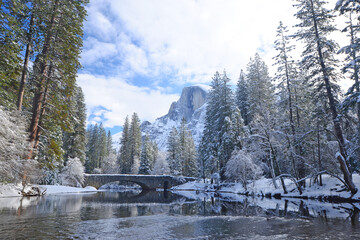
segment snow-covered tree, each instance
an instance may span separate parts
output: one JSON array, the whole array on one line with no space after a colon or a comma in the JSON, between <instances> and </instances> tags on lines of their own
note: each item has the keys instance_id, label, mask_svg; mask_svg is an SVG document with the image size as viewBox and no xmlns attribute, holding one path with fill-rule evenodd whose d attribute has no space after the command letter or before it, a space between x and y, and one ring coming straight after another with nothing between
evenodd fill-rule
<instances>
[{"instance_id":1,"label":"snow-covered tree","mask_svg":"<svg viewBox=\"0 0 360 240\"><path fill-rule=\"evenodd\" d=\"M170 132L168 137L167 146L167 159L170 169L171 174L176 175L180 175L182 171L182 167L180 157L179 137L177 129L173 127Z\"/></svg>"},{"instance_id":2,"label":"snow-covered tree","mask_svg":"<svg viewBox=\"0 0 360 240\"><path fill-rule=\"evenodd\" d=\"M110 153L110 154L103 159L102 169L102 173L109 174L114 174L119 172L119 166L117 162L117 158L115 153L113 152Z\"/></svg>"},{"instance_id":3,"label":"snow-covered tree","mask_svg":"<svg viewBox=\"0 0 360 240\"><path fill-rule=\"evenodd\" d=\"M76 95L74 97L74 105L72 109L73 113L72 114L72 127L71 132L65 132L63 141L64 143L64 149L65 153L64 157L65 159L69 158L73 158L77 157L85 164L86 152L85 154L86 148L86 109L85 104L84 95L81 88L77 87Z\"/></svg>"},{"instance_id":4,"label":"snow-covered tree","mask_svg":"<svg viewBox=\"0 0 360 240\"><path fill-rule=\"evenodd\" d=\"M130 131L129 133L130 125L128 115L125 119L125 122L123 128L122 135L120 141L120 151L118 156L118 160L120 167L121 174L122 173L130 173L131 171L131 166L132 164L130 158L131 154L130 149Z\"/></svg>"},{"instance_id":5,"label":"snow-covered tree","mask_svg":"<svg viewBox=\"0 0 360 240\"><path fill-rule=\"evenodd\" d=\"M0 107L0 182L19 182L23 177L24 173L26 161L24 161L25 156L29 146L26 140L25 123L24 119L19 113L15 112L9 112Z\"/></svg>"},{"instance_id":6,"label":"snow-covered tree","mask_svg":"<svg viewBox=\"0 0 360 240\"><path fill-rule=\"evenodd\" d=\"M265 62L261 59L260 55L256 52L254 59L250 59L247 69L246 79L248 87L249 111L251 118L250 126L251 130L251 133L249 137L249 141L253 148L258 150L264 154L261 154L261 159L268 167L270 176L272 177L275 187L276 185L275 179L276 175L275 167L276 165L277 156L275 136L277 123L276 122L277 111L275 103L275 95L274 86L268 72L268 68Z\"/></svg>"},{"instance_id":7,"label":"snow-covered tree","mask_svg":"<svg viewBox=\"0 0 360 240\"><path fill-rule=\"evenodd\" d=\"M332 40L328 38L329 34L337 30L332 23L335 17L332 12L324 7L325 2L318 0L297 0L295 7L300 10L295 14L300 23L296 25L299 30L295 35L297 39L302 40L305 46L302 56L301 66L308 71L310 83L315 86L317 91L319 100L326 101L329 107L334 128L334 133L339 144L339 148L338 161L345 180L352 193L356 193L357 189L352 180L348 165L346 161L348 156L345 144L345 140L341 123L341 117L338 113L337 104L337 99L338 87L334 82L340 78L336 71L337 61L334 55L337 49L337 44Z\"/></svg>"},{"instance_id":8,"label":"snow-covered tree","mask_svg":"<svg viewBox=\"0 0 360 240\"><path fill-rule=\"evenodd\" d=\"M164 152L159 152L155 161L155 163L152 171L151 174L158 175L165 175L170 174L170 170L168 162L166 158L166 153Z\"/></svg>"},{"instance_id":9,"label":"snow-covered tree","mask_svg":"<svg viewBox=\"0 0 360 240\"><path fill-rule=\"evenodd\" d=\"M87 131L87 136L88 142L86 146L86 160L85 162L86 172L93 172L94 168L101 169L102 167L103 161L106 156L108 156L108 148L107 146L108 142L108 138L105 129L102 124L99 125L95 124L94 126L90 125Z\"/></svg>"},{"instance_id":10,"label":"snow-covered tree","mask_svg":"<svg viewBox=\"0 0 360 240\"><path fill-rule=\"evenodd\" d=\"M279 96L278 107L283 111L279 111L277 121L282 133L282 137L285 141L282 143L285 148L282 152L286 151L287 155L283 155L288 159L286 164L291 164L292 168L292 171L286 173L291 174L296 178L301 179L305 177L305 166L303 153L301 143L298 138L299 135L300 119L299 111L300 103L297 96L302 92L298 85L299 78L295 63L291 55L291 51L295 48L290 42L290 37L286 26L281 21L277 29L277 38L275 42L275 49L278 53L274 58L277 69L275 77L279 86L277 86L278 91L277 95ZM283 173L280 165L277 170L279 174Z\"/></svg>"},{"instance_id":11,"label":"snow-covered tree","mask_svg":"<svg viewBox=\"0 0 360 240\"><path fill-rule=\"evenodd\" d=\"M182 175L185 176L194 177L198 176L197 154L196 148L191 132L188 129L186 132L185 152L184 157L184 163L182 171Z\"/></svg>"},{"instance_id":12,"label":"snow-covered tree","mask_svg":"<svg viewBox=\"0 0 360 240\"><path fill-rule=\"evenodd\" d=\"M138 167L134 166L133 168L133 165L137 165L136 160L137 162L140 158L141 150L141 138L140 121L138 116L137 113L133 113L131 120L129 132L129 141L130 141L129 145L130 149L129 164L130 164L132 169L134 170Z\"/></svg>"},{"instance_id":13,"label":"snow-covered tree","mask_svg":"<svg viewBox=\"0 0 360 240\"><path fill-rule=\"evenodd\" d=\"M153 151L151 142L148 134L146 134L146 135L143 142L142 147L140 159L139 174L144 174L148 175L151 173L152 169L151 163L153 159Z\"/></svg>"},{"instance_id":14,"label":"snow-covered tree","mask_svg":"<svg viewBox=\"0 0 360 240\"><path fill-rule=\"evenodd\" d=\"M254 180L258 179L261 175L262 173L261 168L254 163L250 155L243 150L235 150L232 155L229 161L227 162L225 176L230 180L240 181L240 182L243 186L246 191L247 189L247 185L250 180Z\"/></svg>"},{"instance_id":15,"label":"snow-covered tree","mask_svg":"<svg viewBox=\"0 0 360 240\"><path fill-rule=\"evenodd\" d=\"M230 80L227 76L225 70L223 76L216 72L211 83L211 89L208 95L208 102L206 110L205 126L202 139L201 140L199 152L199 165L205 169L199 170L203 173L201 175L209 176L216 172L220 174L221 179L224 179L225 166L235 146L236 139L235 138L236 135L233 128L233 113L235 109L235 105L233 93L229 85Z\"/></svg>"},{"instance_id":16,"label":"snow-covered tree","mask_svg":"<svg viewBox=\"0 0 360 240\"><path fill-rule=\"evenodd\" d=\"M67 161L67 165L63 168L60 174L61 181L63 185L75 186L76 187L81 187L81 185L84 181L84 171L85 169L82 163L79 158L69 158Z\"/></svg>"},{"instance_id":17,"label":"snow-covered tree","mask_svg":"<svg viewBox=\"0 0 360 240\"><path fill-rule=\"evenodd\" d=\"M249 114L249 107L248 94L247 83L245 80L245 74L242 69L237 83L236 93L235 102L240 111L245 125L247 126L251 120Z\"/></svg>"},{"instance_id":18,"label":"snow-covered tree","mask_svg":"<svg viewBox=\"0 0 360 240\"><path fill-rule=\"evenodd\" d=\"M360 102L358 101L360 94L359 72L360 66L360 40L359 36L360 30L360 26L358 22L358 18L360 10L360 1L341 0L337 2L336 9L340 11L341 14L348 18L346 25L346 27L341 31L347 34L348 39L348 45L341 47L338 53L342 53L346 54L345 65L343 65L343 72L353 80L353 83L346 93L346 97L342 105L342 109L346 111L353 110L356 116L356 130L351 136L354 148L349 149L348 153L349 155L350 169L351 171L360 170L360 150L358 147L360 144Z\"/></svg>"}]
</instances>

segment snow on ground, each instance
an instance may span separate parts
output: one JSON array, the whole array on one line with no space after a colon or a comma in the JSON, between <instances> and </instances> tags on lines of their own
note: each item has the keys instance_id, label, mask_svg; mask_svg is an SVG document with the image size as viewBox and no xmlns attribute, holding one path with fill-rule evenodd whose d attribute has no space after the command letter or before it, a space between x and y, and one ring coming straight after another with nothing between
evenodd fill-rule
<instances>
[{"instance_id":1,"label":"snow on ground","mask_svg":"<svg viewBox=\"0 0 360 240\"><path fill-rule=\"evenodd\" d=\"M78 188L74 187L67 186L49 185L37 185L40 189L42 191L46 190L46 194L50 194L71 193L79 193L92 192L97 191L97 189L93 187ZM0 198L5 197L20 197L22 196L20 192L21 192L22 186L21 184L0 184Z\"/></svg>"},{"instance_id":2,"label":"snow on ground","mask_svg":"<svg viewBox=\"0 0 360 240\"><path fill-rule=\"evenodd\" d=\"M271 179L263 178L250 183L247 186L247 190L239 183L223 183L218 185L193 181L195 182L188 182L182 185L171 188L174 191L183 191L188 190L208 192L229 193L257 195L263 196L269 194L273 196L277 194L283 197L297 197L313 199L318 199L322 197L329 197L350 198L352 193L345 191L342 183L336 178L326 174L322 175L323 182L323 186L313 183L308 179L306 183L306 187L301 195L294 184L290 179L284 179L285 185L288 192L285 195L279 179L277 181L278 188L275 187ZM354 183L359 189L358 193L351 198L360 201L360 176L354 173L353 178ZM191 198L197 198L196 194Z\"/></svg>"},{"instance_id":3,"label":"snow on ground","mask_svg":"<svg viewBox=\"0 0 360 240\"><path fill-rule=\"evenodd\" d=\"M94 192L98 190L94 187L88 186L84 188L79 188L67 186L53 185L39 185L39 187L43 192L46 188L46 194L50 194L69 193L77 193Z\"/></svg>"},{"instance_id":4,"label":"snow on ground","mask_svg":"<svg viewBox=\"0 0 360 240\"><path fill-rule=\"evenodd\" d=\"M21 194L20 192L22 188L21 184L0 184L0 197L14 197L21 196Z\"/></svg>"}]
</instances>

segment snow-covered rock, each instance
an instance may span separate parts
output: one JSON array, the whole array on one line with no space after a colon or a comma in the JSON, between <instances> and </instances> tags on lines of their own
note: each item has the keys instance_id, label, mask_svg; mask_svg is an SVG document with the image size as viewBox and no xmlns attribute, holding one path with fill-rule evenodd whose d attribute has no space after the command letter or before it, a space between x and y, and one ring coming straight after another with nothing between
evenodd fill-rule
<instances>
[{"instance_id":1,"label":"snow-covered rock","mask_svg":"<svg viewBox=\"0 0 360 240\"><path fill-rule=\"evenodd\" d=\"M172 127L179 127L181 123L183 116L187 122L187 126L192 132L194 140L197 146L200 141L201 137L204 126L206 110L207 91L203 87L199 86L190 86L183 89L180 99L176 102L173 102L170 107L168 114L157 119L152 123L146 121L141 124L141 129L143 133L148 133L151 139L157 143L160 151L166 151L167 139Z\"/></svg>"}]
</instances>

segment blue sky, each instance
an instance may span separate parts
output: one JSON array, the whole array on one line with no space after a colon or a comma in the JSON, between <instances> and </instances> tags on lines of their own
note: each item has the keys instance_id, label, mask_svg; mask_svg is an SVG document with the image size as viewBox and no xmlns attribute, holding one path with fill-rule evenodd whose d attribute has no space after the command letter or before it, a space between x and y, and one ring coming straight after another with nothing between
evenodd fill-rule
<instances>
[{"instance_id":1,"label":"blue sky","mask_svg":"<svg viewBox=\"0 0 360 240\"><path fill-rule=\"evenodd\" d=\"M183 86L209 84L214 73L226 69L228 76L236 83L240 70L245 69L250 58L258 51L270 68L270 72L274 73L272 58L275 54L273 46L279 21L291 27L297 22L293 15L296 10L292 8L293 0L253 0L249 1L237 0L183 0L179 1L161 0L92 0L87 8L88 16L84 26L84 46L81 62L83 67L79 72L77 80L84 92L89 123L102 123L114 133L119 132L126 116L136 111L142 120L152 121L167 113L171 103L179 98ZM332 0L330 4L335 5L336 0Z\"/></svg>"}]
</instances>

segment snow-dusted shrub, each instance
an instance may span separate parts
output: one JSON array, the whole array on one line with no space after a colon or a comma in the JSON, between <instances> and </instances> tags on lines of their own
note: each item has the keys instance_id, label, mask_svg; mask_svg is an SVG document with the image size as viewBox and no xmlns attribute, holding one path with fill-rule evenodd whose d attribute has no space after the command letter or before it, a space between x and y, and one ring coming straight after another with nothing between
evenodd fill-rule
<instances>
[{"instance_id":1,"label":"snow-dusted shrub","mask_svg":"<svg viewBox=\"0 0 360 240\"><path fill-rule=\"evenodd\" d=\"M17 111L11 112L5 110L0 107L0 182L20 182L23 178L24 174L29 175L32 179L34 172L34 168L35 162L28 160L22 160L25 158L29 145L27 139L27 135L25 129L25 120Z\"/></svg>"},{"instance_id":2,"label":"snow-dusted shrub","mask_svg":"<svg viewBox=\"0 0 360 240\"><path fill-rule=\"evenodd\" d=\"M41 176L42 176L40 180L39 178L38 184L47 185L57 185L61 184L61 180L59 170L58 168L52 169L48 169L50 168L43 167L42 169Z\"/></svg>"},{"instance_id":3,"label":"snow-dusted shrub","mask_svg":"<svg viewBox=\"0 0 360 240\"><path fill-rule=\"evenodd\" d=\"M102 166L102 172L106 174L114 174L119 172L119 168L117 162L117 158L115 153L111 153L103 159Z\"/></svg>"},{"instance_id":4,"label":"snow-dusted shrub","mask_svg":"<svg viewBox=\"0 0 360 240\"><path fill-rule=\"evenodd\" d=\"M168 162L166 158L166 153L164 152L159 152L154 164L153 170L152 170L151 174L157 175L170 174L170 170Z\"/></svg>"},{"instance_id":5,"label":"snow-dusted shrub","mask_svg":"<svg viewBox=\"0 0 360 240\"><path fill-rule=\"evenodd\" d=\"M63 185L66 185L80 187L82 183L83 185L84 179L84 171L85 169L80 159L76 157L74 158L69 158L67 162L67 165L65 166L60 174L61 181Z\"/></svg>"},{"instance_id":6,"label":"snow-dusted shrub","mask_svg":"<svg viewBox=\"0 0 360 240\"><path fill-rule=\"evenodd\" d=\"M262 172L259 166L258 166L254 163L252 159L245 151L241 150L235 150L232 154L232 155L226 166L226 170L225 175L229 180L240 181L240 182L246 190L247 188L247 184L249 180L255 180L259 178L261 176Z\"/></svg>"}]
</instances>

